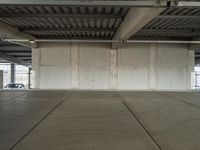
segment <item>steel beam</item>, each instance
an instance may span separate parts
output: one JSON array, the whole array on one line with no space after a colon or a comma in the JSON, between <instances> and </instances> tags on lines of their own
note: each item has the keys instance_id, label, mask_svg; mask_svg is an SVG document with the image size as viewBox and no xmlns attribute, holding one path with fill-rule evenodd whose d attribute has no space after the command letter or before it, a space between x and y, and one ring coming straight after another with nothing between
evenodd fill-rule
<instances>
[{"instance_id":1,"label":"steel beam","mask_svg":"<svg viewBox=\"0 0 200 150\"><path fill-rule=\"evenodd\" d=\"M195 65L200 66L200 58L196 58L195 61Z\"/></svg>"},{"instance_id":2,"label":"steel beam","mask_svg":"<svg viewBox=\"0 0 200 150\"><path fill-rule=\"evenodd\" d=\"M180 33L178 32L187 33L196 32L200 32L200 30L192 30L194 31L190 30L184 30L176 29L178 30L174 29L142 29L139 31L148 32L171 32L175 33L173 32Z\"/></svg>"},{"instance_id":3,"label":"steel beam","mask_svg":"<svg viewBox=\"0 0 200 150\"><path fill-rule=\"evenodd\" d=\"M163 11L166 9L164 8L131 8L124 20L121 24L120 26L113 37L113 40L118 40L121 42L119 43L113 43L112 46L113 49L116 49L122 46L124 42L128 39L133 35L143 28L143 27L156 17Z\"/></svg>"},{"instance_id":4,"label":"steel beam","mask_svg":"<svg viewBox=\"0 0 200 150\"><path fill-rule=\"evenodd\" d=\"M8 50L0 49L0 52L9 53L26 53L31 54L31 51L19 50Z\"/></svg>"},{"instance_id":5,"label":"steel beam","mask_svg":"<svg viewBox=\"0 0 200 150\"><path fill-rule=\"evenodd\" d=\"M177 6L182 7L200 7L200 2L195 0L190 0L192 1L179 1Z\"/></svg>"},{"instance_id":6,"label":"steel beam","mask_svg":"<svg viewBox=\"0 0 200 150\"><path fill-rule=\"evenodd\" d=\"M197 58L200 58L200 54L195 54L196 59Z\"/></svg>"},{"instance_id":7,"label":"steel beam","mask_svg":"<svg viewBox=\"0 0 200 150\"><path fill-rule=\"evenodd\" d=\"M6 52L7 54L17 56L15 57L20 56L31 56L31 53L21 52Z\"/></svg>"},{"instance_id":8,"label":"steel beam","mask_svg":"<svg viewBox=\"0 0 200 150\"><path fill-rule=\"evenodd\" d=\"M9 45L4 46L6 45L0 46L0 50L9 51L31 51L31 49L27 47L22 46L13 44L9 44Z\"/></svg>"},{"instance_id":9,"label":"steel beam","mask_svg":"<svg viewBox=\"0 0 200 150\"><path fill-rule=\"evenodd\" d=\"M7 53L0 52L0 58L10 62L22 65L23 65L25 64L21 63L22 62L15 57L11 55L5 54Z\"/></svg>"},{"instance_id":10,"label":"steel beam","mask_svg":"<svg viewBox=\"0 0 200 150\"><path fill-rule=\"evenodd\" d=\"M16 59L19 60L31 60L31 56L17 56Z\"/></svg>"},{"instance_id":11,"label":"steel beam","mask_svg":"<svg viewBox=\"0 0 200 150\"><path fill-rule=\"evenodd\" d=\"M127 43L160 43L175 44L191 44L189 45L196 44L200 44L200 41L193 41L187 40L189 41L179 40L128 40ZM193 50L191 48L188 49Z\"/></svg>"},{"instance_id":12,"label":"steel beam","mask_svg":"<svg viewBox=\"0 0 200 150\"><path fill-rule=\"evenodd\" d=\"M26 38L30 39L35 38L27 34L23 33L21 33L15 28L8 26L8 24L1 22L0 23L0 34L3 39L6 38Z\"/></svg>"},{"instance_id":13,"label":"steel beam","mask_svg":"<svg viewBox=\"0 0 200 150\"><path fill-rule=\"evenodd\" d=\"M25 33L19 32L18 29L12 27L5 23L1 22L0 23L0 38L3 39L9 38L22 39L20 38L25 39L23 38L28 39L35 39L34 37ZM20 44L24 46L30 47L34 47L32 44L28 43L23 44L21 43L13 43L16 44Z\"/></svg>"},{"instance_id":14,"label":"steel beam","mask_svg":"<svg viewBox=\"0 0 200 150\"><path fill-rule=\"evenodd\" d=\"M195 20L200 19L200 16L190 15L191 16L183 15L159 15L161 16L157 16L156 19L190 19Z\"/></svg>"},{"instance_id":15,"label":"steel beam","mask_svg":"<svg viewBox=\"0 0 200 150\"><path fill-rule=\"evenodd\" d=\"M147 34L147 36L151 34L153 35L156 34L165 34L167 36L176 36L174 37L180 36L191 37L200 36L200 30L176 30L166 29L168 30L164 29L143 29L139 31L143 33L141 34L145 34L143 35Z\"/></svg>"},{"instance_id":16,"label":"steel beam","mask_svg":"<svg viewBox=\"0 0 200 150\"><path fill-rule=\"evenodd\" d=\"M7 14L1 13L0 16L0 18L29 18L31 19L33 17L38 17L36 18L41 17L50 18L54 17L59 18L68 18L72 17L79 18L113 18L122 19L123 17L122 15L114 14L62 14L64 13L60 14L49 14L45 13L31 14L33 13L29 14L22 14L14 13L16 14L11 14L5 13Z\"/></svg>"},{"instance_id":17,"label":"steel beam","mask_svg":"<svg viewBox=\"0 0 200 150\"><path fill-rule=\"evenodd\" d=\"M31 31L74 31L72 32L79 31L86 31L84 32L89 31L93 31L97 32L106 31L114 31L118 29L116 28L51 28L47 27L49 28L43 27L37 27L35 28L19 28L20 31L30 32Z\"/></svg>"},{"instance_id":18,"label":"steel beam","mask_svg":"<svg viewBox=\"0 0 200 150\"><path fill-rule=\"evenodd\" d=\"M121 0L117 1L111 0L98 0L100 1L94 0L1 0L0 3L0 5L51 5L56 6L54 5L71 6L102 6L119 7L165 7L167 2L167 1L152 0L148 0L130 1L125 1ZM162 3L159 3L160 2Z\"/></svg>"}]
</instances>

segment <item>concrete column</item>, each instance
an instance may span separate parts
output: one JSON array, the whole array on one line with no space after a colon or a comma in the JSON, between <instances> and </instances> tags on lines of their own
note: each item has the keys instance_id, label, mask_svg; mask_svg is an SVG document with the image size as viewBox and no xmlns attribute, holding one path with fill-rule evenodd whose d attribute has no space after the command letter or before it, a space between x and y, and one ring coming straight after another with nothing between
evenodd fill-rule
<instances>
[{"instance_id":1,"label":"concrete column","mask_svg":"<svg viewBox=\"0 0 200 150\"><path fill-rule=\"evenodd\" d=\"M28 68L28 89L31 89L31 68Z\"/></svg>"},{"instance_id":2,"label":"concrete column","mask_svg":"<svg viewBox=\"0 0 200 150\"><path fill-rule=\"evenodd\" d=\"M40 64L41 58L40 49L32 49L32 74L34 78L34 81L32 83L32 87L35 88L39 88L40 86L40 76L39 78L40 74Z\"/></svg>"},{"instance_id":3,"label":"concrete column","mask_svg":"<svg viewBox=\"0 0 200 150\"><path fill-rule=\"evenodd\" d=\"M11 83L15 83L15 64L13 63L11 63L11 77L10 75L11 79L10 77L11 82L10 80Z\"/></svg>"},{"instance_id":4,"label":"concrete column","mask_svg":"<svg viewBox=\"0 0 200 150\"><path fill-rule=\"evenodd\" d=\"M195 54L194 50L188 50L188 63L187 61L188 67L188 89L192 89L194 85L194 73L195 59Z\"/></svg>"},{"instance_id":5,"label":"concrete column","mask_svg":"<svg viewBox=\"0 0 200 150\"><path fill-rule=\"evenodd\" d=\"M74 89L78 89L79 85L79 52L78 43L71 43L70 46L71 50L70 48L71 54L71 59L72 75L72 88Z\"/></svg>"},{"instance_id":6,"label":"concrete column","mask_svg":"<svg viewBox=\"0 0 200 150\"><path fill-rule=\"evenodd\" d=\"M157 50L156 46L158 46L154 43L150 43L152 44L149 44L149 89L153 89L152 90L157 88L157 69L156 71L157 63Z\"/></svg>"},{"instance_id":7,"label":"concrete column","mask_svg":"<svg viewBox=\"0 0 200 150\"><path fill-rule=\"evenodd\" d=\"M117 88L118 78L117 62L118 51L119 50L110 50L111 67L110 76L110 89L116 89Z\"/></svg>"},{"instance_id":8,"label":"concrete column","mask_svg":"<svg viewBox=\"0 0 200 150\"><path fill-rule=\"evenodd\" d=\"M0 89L3 89L3 70L0 70Z\"/></svg>"}]
</instances>

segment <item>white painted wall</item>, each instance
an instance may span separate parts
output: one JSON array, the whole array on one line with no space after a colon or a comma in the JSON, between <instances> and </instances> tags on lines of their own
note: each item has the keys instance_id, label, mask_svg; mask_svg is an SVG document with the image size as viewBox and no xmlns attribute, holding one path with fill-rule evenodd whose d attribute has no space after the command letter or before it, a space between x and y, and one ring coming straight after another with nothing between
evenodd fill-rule
<instances>
[{"instance_id":1,"label":"white painted wall","mask_svg":"<svg viewBox=\"0 0 200 150\"><path fill-rule=\"evenodd\" d=\"M116 50L110 49L110 43L40 43L38 49L33 49L33 70L35 71L35 75L36 83L35 81L36 88L47 89L107 89L140 90L144 89L147 90L183 90L190 89L191 73L194 67L194 63L193 51L189 51L186 44L126 44L123 48Z\"/></svg>"}]
</instances>

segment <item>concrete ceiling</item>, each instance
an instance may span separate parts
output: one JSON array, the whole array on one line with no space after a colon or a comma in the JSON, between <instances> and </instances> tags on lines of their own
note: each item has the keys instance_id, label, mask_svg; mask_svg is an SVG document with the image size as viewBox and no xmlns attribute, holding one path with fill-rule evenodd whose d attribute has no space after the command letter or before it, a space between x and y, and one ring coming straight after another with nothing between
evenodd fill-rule
<instances>
[{"instance_id":1,"label":"concrete ceiling","mask_svg":"<svg viewBox=\"0 0 200 150\"><path fill-rule=\"evenodd\" d=\"M15 44L7 42L0 41L0 63L11 62L19 64L30 67L31 65L31 48Z\"/></svg>"},{"instance_id":2,"label":"concrete ceiling","mask_svg":"<svg viewBox=\"0 0 200 150\"><path fill-rule=\"evenodd\" d=\"M200 36L200 7L195 8L185 7L187 8L171 7L162 12L162 13L146 25L139 31L134 35L133 34L132 39L159 39L182 40L191 40L194 38L199 38Z\"/></svg>"},{"instance_id":3,"label":"concrete ceiling","mask_svg":"<svg viewBox=\"0 0 200 150\"><path fill-rule=\"evenodd\" d=\"M0 21L4 22L13 27L17 28L20 32L24 32L39 39L88 39L112 39L120 25L123 21L130 9L137 8L137 5L143 6L144 5L150 6L159 0L147 0L139 1L135 0L123 1L108 1L102 4L101 1L94 1L82 3L79 1L57 1L53 0L49 1L30 1L18 0L14 1L10 0L3 0L0 4ZM131 36L131 39L175 39L182 40L195 38L200 36L200 7L192 7L187 5L184 7L170 7L166 9L136 33ZM160 8L161 7L166 5L159 4ZM189 3L195 2L194 0ZM184 2L189 2L185 0Z\"/></svg>"},{"instance_id":4,"label":"concrete ceiling","mask_svg":"<svg viewBox=\"0 0 200 150\"><path fill-rule=\"evenodd\" d=\"M33 36L37 38L43 38L41 39L51 38L56 39L54 38L81 39L111 39L124 18L129 10L129 8L116 7L85 7L53 6L25 6L16 5L12 6L4 7L6 6L0 6L0 20L12 26L17 28L19 31L24 32Z\"/></svg>"}]
</instances>

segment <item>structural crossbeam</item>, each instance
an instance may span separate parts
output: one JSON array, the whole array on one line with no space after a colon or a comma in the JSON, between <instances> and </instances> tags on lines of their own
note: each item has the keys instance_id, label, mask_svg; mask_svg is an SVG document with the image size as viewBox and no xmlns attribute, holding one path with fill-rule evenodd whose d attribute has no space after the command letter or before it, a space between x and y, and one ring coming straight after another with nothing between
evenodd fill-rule
<instances>
[{"instance_id":1,"label":"structural crossbeam","mask_svg":"<svg viewBox=\"0 0 200 150\"><path fill-rule=\"evenodd\" d=\"M94 0L90 1L90 0L83 1L83 0L62 0L1 0L0 3L0 5L37 5L54 5L77 6L104 6L121 7L158 7L162 7L166 6L166 1L163 1L162 6L160 3L156 3L161 1L157 0L150 0L126 1L118 0L120 1L108 0L98 0L100 1Z\"/></svg>"},{"instance_id":2,"label":"structural crossbeam","mask_svg":"<svg viewBox=\"0 0 200 150\"><path fill-rule=\"evenodd\" d=\"M19 59L11 55L9 55L3 52L0 52L0 58L10 62L22 65L24 65Z\"/></svg>"},{"instance_id":3,"label":"structural crossbeam","mask_svg":"<svg viewBox=\"0 0 200 150\"><path fill-rule=\"evenodd\" d=\"M28 14L14 13L16 14L1 13L0 16L0 18L27 18L38 17L36 18L41 17L51 17L55 18L53 17L60 18L64 17L71 18L69 17L84 18L113 18L122 19L123 16L122 15L114 14L65 14L51 13L53 14L45 13L32 14Z\"/></svg>"},{"instance_id":4,"label":"structural crossbeam","mask_svg":"<svg viewBox=\"0 0 200 150\"><path fill-rule=\"evenodd\" d=\"M161 15L155 18L160 19L190 19L195 20L200 19L200 16L190 15L191 16L183 15Z\"/></svg>"},{"instance_id":5,"label":"structural crossbeam","mask_svg":"<svg viewBox=\"0 0 200 150\"><path fill-rule=\"evenodd\" d=\"M200 36L200 30L180 30L176 29L178 30L168 29L170 30L166 29L143 29L141 30L140 31L140 32L148 34L164 34L172 36L185 36L185 37L189 36L191 37L196 36Z\"/></svg>"},{"instance_id":6,"label":"structural crossbeam","mask_svg":"<svg viewBox=\"0 0 200 150\"><path fill-rule=\"evenodd\" d=\"M114 31L118 29L116 28L52 28L46 27L48 28L44 27L37 27L35 28L19 28L20 31L98 31L96 32L101 31Z\"/></svg>"}]
</instances>

